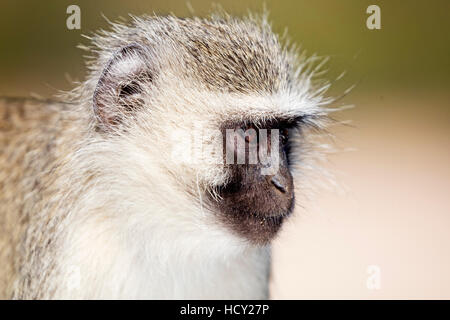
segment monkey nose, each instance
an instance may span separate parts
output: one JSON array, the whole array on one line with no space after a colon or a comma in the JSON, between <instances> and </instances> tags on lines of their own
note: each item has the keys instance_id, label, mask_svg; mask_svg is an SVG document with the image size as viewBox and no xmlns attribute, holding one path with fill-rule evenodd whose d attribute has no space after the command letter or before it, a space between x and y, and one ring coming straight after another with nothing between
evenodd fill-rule
<instances>
[{"instance_id":1,"label":"monkey nose","mask_svg":"<svg viewBox=\"0 0 450 320\"><path fill-rule=\"evenodd\" d=\"M285 179L284 179L277 174L271 178L271 182L277 189L283 193L285 193L287 192L287 188L286 184Z\"/></svg>"}]
</instances>

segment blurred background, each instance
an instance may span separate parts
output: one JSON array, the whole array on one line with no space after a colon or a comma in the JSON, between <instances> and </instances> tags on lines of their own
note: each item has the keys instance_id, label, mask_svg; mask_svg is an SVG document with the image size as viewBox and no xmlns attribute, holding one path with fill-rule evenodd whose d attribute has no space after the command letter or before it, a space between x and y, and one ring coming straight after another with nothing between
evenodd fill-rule
<instances>
[{"instance_id":1,"label":"blurred background","mask_svg":"<svg viewBox=\"0 0 450 320\"><path fill-rule=\"evenodd\" d=\"M335 174L338 187L322 190L299 212L287 224L274 245L271 297L275 299L336 298L376 299L389 298L450 298L450 81L450 0L415 1L317 0L267 1L264 2L276 33L283 33L286 28L290 38L310 54L330 57L326 77L334 82L329 95L338 96L355 84L353 91L332 105L336 107L352 104L355 108L334 115L339 120L351 120L350 125L332 128L339 151L331 156L327 166ZM108 26L102 15L112 20L132 14L153 13L189 16L191 7L196 15L207 15L213 7L209 1L136 0L120 1L74 1L58 0L44 1L2 0L0 7L0 95L52 97L58 90L71 89L70 80L82 80L84 76L83 52L75 47L80 43L89 43L81 36ZM262 12L262 1L215 1L231 14L241 15L251 11ZM74 3L81 8L81 30L68 30L66 26L66 8ZM381 30L370 30L366 27L367 7L375 3L381 8ZM344 70L345 76L335 81Z\"/></svg>"}]
</instances>

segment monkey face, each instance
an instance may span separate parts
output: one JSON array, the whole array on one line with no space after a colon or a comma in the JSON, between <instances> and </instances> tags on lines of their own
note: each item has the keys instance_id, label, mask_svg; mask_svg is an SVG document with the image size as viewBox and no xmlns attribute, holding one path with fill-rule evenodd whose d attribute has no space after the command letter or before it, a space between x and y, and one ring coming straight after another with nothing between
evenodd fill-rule
<instances>
[{"instance_id":1,"label":"monkey face","mask_svg":"<svg viewBox=\"0 0 450 320\"><path fill-rule=\"evenodd\" d=\"M296 119L288 121L276 120L256 125L252 123L237 125L234 129L225 129L224 153L225 165L230 177L228 183L218 188L219 201L214 202L221 220L236 233L254 243L263 244L272 239L280 228L283 222L291 213L294 207L294 186L293 179L289 166L290 145L289 134L300 120ZM224 126L228 128L230 124Z\"/></svg>"},{"instance_id":2,"label":"monkey face","mask_svg":"<svg viewBox=\"0 0 450 320\"><path fill-rule=\"evenodd\" d=\"M223 54L222 49L229 45L227 38L217 34L223 44L212 51L214 43L193 40L188 47L179 45L179 39L169 45L168 40L158 46L144 41L133 42L113 52L112 58L103 57L106 66L98 75L99 79L93 94L93 110L97 130L103 138L119 143L127 165L117 170L125 177L122 181L145 192L135 192L132 197L143 196L133 203L152 203L155 207L164 208L164 226L189 221L185 230L210 230L204 226L219 226L229 240L230 231L254 244L265 244L273 238L294 208L294 184L293 173L312 166L299 164L310 159L301 152L309 147L302 128L321 128L326 112L322 106L328 102L320 96L321 89L310 89L311 75L307 73L294 77L292 56L282 53L281 48L269 41L270 50L253 50L254 40L241 38L240 47L249 46L248 50ZM197 143L197 131L212 131L214 137L207 136L205 142ZM208 207L208 214L204 215L204 207ZM231 138L227 133L232 130ZM197 48L200 42L202 50Z\"/></svg>"}]
</instances>

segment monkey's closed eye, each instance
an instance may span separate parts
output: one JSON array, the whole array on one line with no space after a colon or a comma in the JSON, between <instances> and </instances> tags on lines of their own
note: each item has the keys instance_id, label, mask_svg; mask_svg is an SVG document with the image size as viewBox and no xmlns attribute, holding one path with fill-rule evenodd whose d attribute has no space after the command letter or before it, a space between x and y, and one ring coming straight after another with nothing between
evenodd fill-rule
<instances>
[{"instance_id":1,"label":"monkey's closed eye","mask_svg":"<svg viewBox=\"0 0 450 320\"><path fill-rule=\"evenodd\" d=\"M141 87L137 81L132 81L128 83L123 85L120 87L119 96L120 98L124 98L141 92L142 91Z\"/></svg>"}]
</instances>

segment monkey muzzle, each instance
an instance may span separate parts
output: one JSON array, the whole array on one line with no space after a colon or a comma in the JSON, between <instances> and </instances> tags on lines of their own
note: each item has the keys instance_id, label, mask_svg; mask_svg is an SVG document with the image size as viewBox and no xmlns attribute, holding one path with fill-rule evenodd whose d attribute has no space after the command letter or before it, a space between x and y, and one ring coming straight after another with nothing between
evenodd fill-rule
<instances>
[{"instance_id":1,"label":"monkey muzzle","mask_svg":"<svg viewBox=\"0 0 450 320\"><path fill-rule=\"evenodd\" d=\"M288 166L284 134L277 129L271 130L247 128L244 132L238 132L233 135L228 132L226 136L224 155L226 161L225 165L231 176L229 183L219 188L218 192L221 198L216 204L221 220L235 232L255 243L264 243L272 239L281 226L283 221L292 211L294 207L294 188L293 179Z\"/></svg>"}]
</instances>

